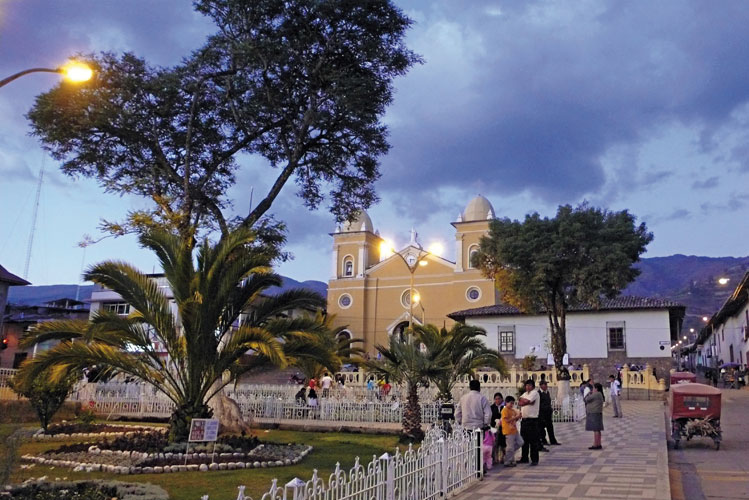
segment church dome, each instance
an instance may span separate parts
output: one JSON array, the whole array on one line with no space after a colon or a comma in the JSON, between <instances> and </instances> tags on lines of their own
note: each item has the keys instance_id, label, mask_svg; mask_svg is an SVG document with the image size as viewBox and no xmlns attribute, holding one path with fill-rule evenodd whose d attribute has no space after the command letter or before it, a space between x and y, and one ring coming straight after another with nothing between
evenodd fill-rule
<instances>
[{"instance_id":1,"label":"church dome","mask_svg":"<svg viewBox=\"0 0 749 500\"><path fill-rule=\"evenodd\" d=\"M491 219L495 217L493 206L491 204L488 199L481 195L478 195L468 203L462 215L462 222L477 221Z\"/></svg>"},{"instance_id":2,"label":"church dome","mask_svg":"<svg viewBox=\"0 0 749 500\"><path fill-rule=\"evenodd\" d=\"M361 210L357 215L355 219L351 222L344 222L342 232L354 232L365 231L374 232L373 224L370 218L366 211Z\"/></svg>"}]
</instances>

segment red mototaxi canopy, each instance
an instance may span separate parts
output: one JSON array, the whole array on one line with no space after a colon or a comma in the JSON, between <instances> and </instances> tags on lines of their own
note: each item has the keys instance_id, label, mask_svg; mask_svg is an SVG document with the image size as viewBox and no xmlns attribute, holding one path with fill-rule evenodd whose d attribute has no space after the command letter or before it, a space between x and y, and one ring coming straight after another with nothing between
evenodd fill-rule
<instances>
[{"instance_id":1,"label":"red mototaxi canopy","mask_svg":"<svg viewBox=\"0 0 749 500\"><path fill-rule=\"evenodd\" d=\"M704 384L694 383L689 384L681 384L670 387L671 392L682 395L696 395L700 396L709 395L718 395L722 394L721 390Z\"/></svg>"},{"instance_id":2,"label":"red mototaxi canopy","mask_svg":"<svg viewBox=\"0 0 749 500\"><path fill-rule=\"evenodd\" d=\"M675 384L670 387L669 403L669 407L672 419L685 418L706 418L719 419L721 414L721 391L711 386L697 383L688 383L686 384ZM691 406L686 406L685 401L691 397L705 397L709 399L709 403L705 409L701 405Z\"/></svg>"}]
</instances>

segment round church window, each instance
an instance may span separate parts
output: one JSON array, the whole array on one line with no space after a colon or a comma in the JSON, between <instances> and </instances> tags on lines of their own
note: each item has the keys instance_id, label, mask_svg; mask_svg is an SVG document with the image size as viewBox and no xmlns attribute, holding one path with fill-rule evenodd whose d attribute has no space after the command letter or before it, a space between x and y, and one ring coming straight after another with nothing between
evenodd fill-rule
<instances>
[{"instance_id":1,"label":"round church window","mask_svg":"<svg viewBox=\"0 0 749 500\"><path fill-rule=\"evenodd\" d=\"M347 308L351 306L352 302L352 297L348 294L344 294L339 297L339 306L342 308Z\"/></svg>"},{"instance_id":2,"label":"round church window","mask_svg":"<svg viewBox=\"0 0 749 500\"><path fill-rule=\"evenodd\" d=\"M481 290L477 287L471 287L467 289L466 296L469 301L476 301L480 299L481 295Z\"/></svg>"}]
</instances>

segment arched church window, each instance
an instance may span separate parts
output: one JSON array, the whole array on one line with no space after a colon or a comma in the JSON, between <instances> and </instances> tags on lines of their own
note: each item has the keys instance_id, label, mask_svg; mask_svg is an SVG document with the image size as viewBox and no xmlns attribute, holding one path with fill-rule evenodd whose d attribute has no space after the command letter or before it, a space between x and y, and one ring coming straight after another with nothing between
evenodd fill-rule
<instances>
[{"instance_id":1,"label":"arched church window","mask_svg":"<svg viewBox=\"0 0 749 500\"><path fill-rule=\"evenodd\" d=\"M349 257L347 257L344 261L344 276L349 277L353 276L353 259Z\"/></svg>"},{"instance_id":2,"label":"arched church window","mask_svg":"<svg viewBox=\"0 0 749 500\"><path fill-rule=\"evenodd\" d=\"M468 268L471 269L477 268L474 264L478 255L479 249L478 245L473 245L469 248L468 257Z\"/></svg>"}]
</instances>

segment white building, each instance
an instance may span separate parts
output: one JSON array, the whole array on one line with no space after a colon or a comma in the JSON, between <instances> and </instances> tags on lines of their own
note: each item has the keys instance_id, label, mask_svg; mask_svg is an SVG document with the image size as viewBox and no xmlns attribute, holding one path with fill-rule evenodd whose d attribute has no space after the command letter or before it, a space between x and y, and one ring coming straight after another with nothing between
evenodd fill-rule
<instances>
[{"instance_id":1,"label":"white building","mask_svg":"<svg viewBox=\"0 0 749 500\"><path fill-rule=\"evenodd\" d=\"M607 378L617 365L627 364L650 365L656 369L658 378L665 378L671 367L671 346L679 337L686 306L671 301L660 299L623 296L604 300L598 309L585 305L570 309L567 316L567 341L569 364L588 364L595 379L601 381ZM546 314L523 314L517 308L503 304L454 312L448 316L469 325L482 327L487 331L486 343L490 347L498 350L510 364L519 364L526 355L534 355L545 365L550 353L550 330Z\"/></svg>"},{"instance_id":2,"label":"white building","mask_svg":"<svg viewBox=\"0 0 749 500\"><path fill-rule=\"evenodd\" d=\"M716 368L725 363L736 363L745 367L749 362L749 272L747 272L740 283L718 312L712 317L701 331L696 343L697 358L697 365L703 368Z\"/></svg>"}]
</instances>

